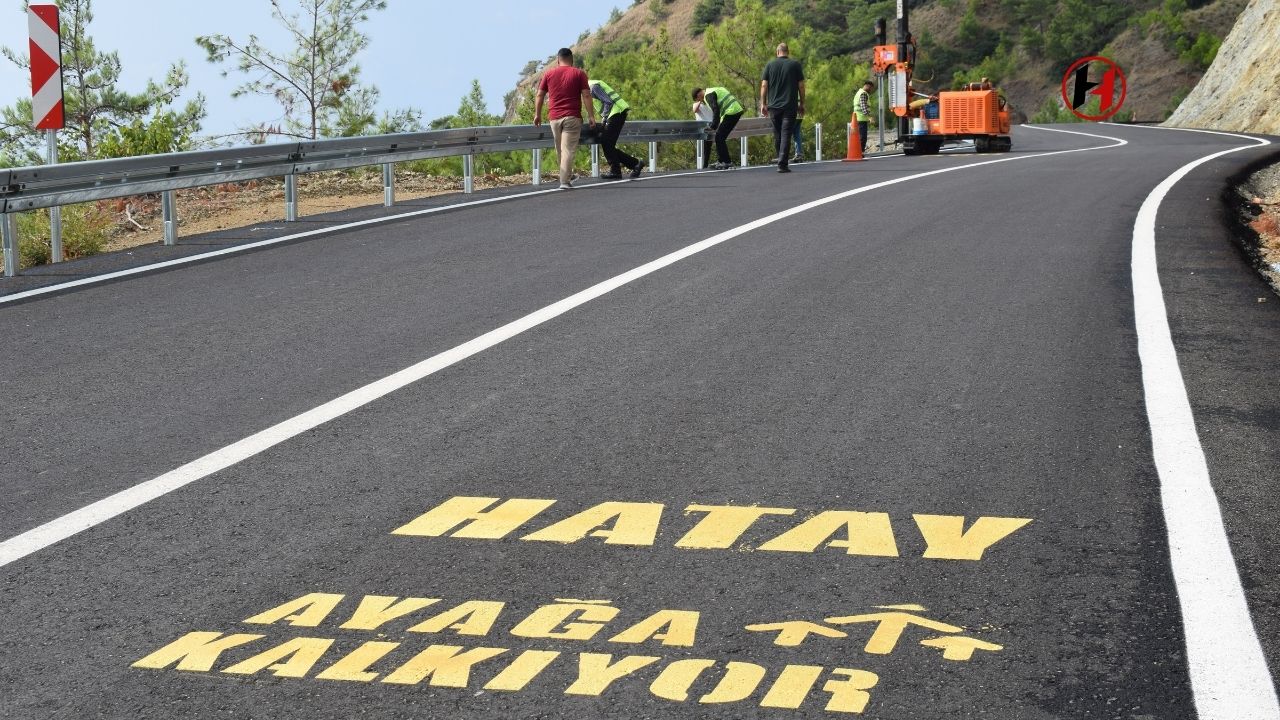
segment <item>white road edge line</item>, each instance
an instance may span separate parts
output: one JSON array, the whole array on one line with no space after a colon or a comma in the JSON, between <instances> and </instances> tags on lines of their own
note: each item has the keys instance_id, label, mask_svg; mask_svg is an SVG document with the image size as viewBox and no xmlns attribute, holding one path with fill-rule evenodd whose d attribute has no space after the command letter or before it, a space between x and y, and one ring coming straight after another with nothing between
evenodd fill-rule
<instances>
[{"instance_id":1,"label":"white road edge line","mask_svg":"<svg viewBox=\"0 0 1280 720\"><path fill-rule=\"evenodd\" d=\"M1168 532L1171 564L1183 619L1190 677L1199 720L1280 720L1280 703L1249 609L1197 430L1172 338L1158 272L1156 254L1156 224L1159 207L1172 187L1195 168L1221 156L1270 144L1266 139L1213 131L1196 131L1254 141L1255 145L1245 145L1217 152L1186 164L1156 186L1139 209L1133 231L1132 278L1139 351L1155 464L1160 480L1163 511ZM1147 128L1178 131L1182 128Z\"/></svg>"},{"instance_id":2,"label":"white road edge line","mask_svg":"<svg viewBox=\"0 0 1280 720\"><path fill-rule=\"evenodd\" d=\"M464 202L346 223L244 244L190 256L141 266L0 296L0 305L83 286L91 285L171 267L176 267L314 236L330 234L352 229L463 208L514 200L560 191L557 187ZM651 175L634 180L642 182L724 172L705 169L659 175ZM575 188L575 190L591 190L618 186L625 183L600 182ZM840 163L840 159L805 162L810 165ZM732 169L759 170L773 167L771 164ZM892 154L868 157L867 160L878 160L898 156Z\"/></svg>"},{"instance_id":3,"label":"white road edge line","mask_svg":"<svg viewBox=\"0 0 1280 720\"><path fill-rule=\"evenodd\" d=\"M315 236L332 234L353 229L464 208L515 200L561 191L557 187L452 204L346 223L262 240L180 258L149 264L0 296L0 305L80 287L151 272L172 267L177 267ZM724 171L698 170L643 177L637 181L648 181L690 176ZM575 191L616 187L624 183L601 182L574 188ZM742 169L757 170L773 166L755 166ZM808 164L824 164L840 161L826 160Z\"/></svg>"},{"instance_id":4,"label":"white road edge line","mask_svg":"<svg viewBox=\"0 0 1280 720\"><path fill-rule=\"evenodd\" d=\"M461 361L658 270L744 234L817 207L907 181L994 164L1074 153L1108 149L1128 144L1124 139L1100 135L1089 135L1094 138L1112 140L1114 144L1005 157L918 173L848 190L769 215L712 236L609 279L395 373L357 389L154 478L131 487L45 523L0 543L0 568L4 566L251 457Z\"/></svg>"}]
</instances>

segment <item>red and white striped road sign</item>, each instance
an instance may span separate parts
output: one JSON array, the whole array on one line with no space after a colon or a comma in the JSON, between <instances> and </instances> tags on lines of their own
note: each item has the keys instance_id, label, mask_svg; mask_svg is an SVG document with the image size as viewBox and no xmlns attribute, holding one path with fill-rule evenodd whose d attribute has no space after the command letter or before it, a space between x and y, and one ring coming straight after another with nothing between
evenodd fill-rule
<instances>
[{"instance_id":1,"label":"red and white striped road sign","mask_svg":"<svg viewBox=\"0 0 1280 720\"><path fill-rule=\"evenodd\" d=\"M61 45L58 6L50 4L40 5L29 5L30 63L32 79L32 114L36 129L60 129L64 127L63 84L61 69Z\"/></svg>"}]
</instances>

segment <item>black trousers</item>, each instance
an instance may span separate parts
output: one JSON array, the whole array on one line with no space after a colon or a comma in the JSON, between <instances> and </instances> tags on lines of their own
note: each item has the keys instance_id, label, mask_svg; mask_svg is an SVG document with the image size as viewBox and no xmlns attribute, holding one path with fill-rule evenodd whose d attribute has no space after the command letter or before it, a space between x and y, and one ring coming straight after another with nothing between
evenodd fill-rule
<instances>
[{"instance_id":1,"label":"black trousers","mask_svg":"<svg viewBox=\"0 0 1280 720\"><path fill-rule=\"evenodd\" d=\"M640 160L618 149L617 142L626 119L627 111L612 114L606 121L604 130L600 138L600 143L603 152L613 174L618 174L622 165L632 170L641 164Z\"/></svg>"},{"instance_id":2,"label":"black trousers","mask_svg":"<svg viewBox=\"0 0 1280 720\"><path fill-rule=\"evenodd\" d=\"M727 139L742 117L742 113L722 116L715 137L715 144L719 163L726 164L731 164L730 156L728 148Z\"/></svg>"},{"instance_id":3,"label":"black trousers","mask_svg":"<svg viewBox=\"0 0 1280 720\"><path fill-rule=\"evenodd\" d=\"M857 121L857 128L861 144L861 150L865 153L868 140L869 128L869 121Z\"/></svg>"},{"instance_id":4,"label":"black trousers","mask_svg":"<svg viewBox=\"0 0 1280 720\"><path fill-rule=\"evenodd\" d=\"M776 155L780 167L787 167L789 156L790 144L797 113L796 109L787 110L770 108L769 113L773 124Z\"/></svg>"}]
</instances>

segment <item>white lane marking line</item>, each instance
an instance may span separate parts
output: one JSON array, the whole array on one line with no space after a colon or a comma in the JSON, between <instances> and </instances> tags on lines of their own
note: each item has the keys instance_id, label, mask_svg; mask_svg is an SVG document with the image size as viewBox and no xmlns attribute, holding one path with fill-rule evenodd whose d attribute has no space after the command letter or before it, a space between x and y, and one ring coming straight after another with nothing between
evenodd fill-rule
<instances>
[{"instance_id":1,"label":"white lane marking line","mask_svg":"<svg viewBox=\"0 0 1280 720\"><path fill-rule=\"evenodd\" d=\"M1271 144L1265 139L1209 131L1258 143L1222 150L1186 164L1162 181L1148 196L1138 212L1133 231L1132 274L1139 351L1155 464L1160 480L1163 511L1167 527L1172 569L1183 618L1190 677L1199 720L1280 720L1280 703L1247 603L1198 434L1170 330L1156 260L1156 225L1158 209L1171 187L1197 167L1224 155Z\"/></svg>"},{"instance_id":2,"label":"white lane marking line","mask_svg":"<svg viewBox=\"0 0 1280 720\"><path fill-rule=\"evenodd\" d=\"M948 167L887 180L831 195L749 222L693 244L597 284L428 359L359 388L177 468L43 524L0 543L0 568L13 562L164 495L256 455L272 447L422 379L627 284L691 256L761 227L839 200L911 180L993 164L1072 153L1111 149L1128 143L1118 138L1095 134L1095 138L1114 140L1114 144L1008 157Z\"/></svg>"},{"instance_id":3,"label":"white lane marking line","mask_svg":"<svg viewBox=\"0 0 1280 720\"><path fill-rule=\"evenodd\" d=\"M190 256L80 279L11 294L0 297L0 304L9 303L32 297L167 268L180 266L205 260L319 235L335 233L352 229L463 208L471 207L559 192L558 187L520 193L453 204L346 223L230 247ZM699 174L705 170L645 177L639 180L653 180ZM576 187L575 190L592 189L611 186L609 182Z\"/></svg>"},{"instance_id":4,"label":"white lane marking line","mask_svg":"<svg viewBox=\"0 0 1280 720\"><path fill-rule=\"evenodd\" d=\"M1174 131L1198 133L1253 140L1260 140L1261 138L1254 137L1246 134L1212 130L1195 128L1173 127L1158 125L1117 123L1108 122L1100 124L1105 124L1114 127L1119 127L1149 129L1167 131Z\"/></svg>"},{"instance_id":5,"label":"white lane marking line","mask_svg":"<svg viewBox=\"0 0 1280 720\"><path fill-rule=\"evenodd\" d=\"M172 267L176 267L314 236L332 234L363 227L458 209L514 200L550 193L560 192L557 187L452 204L347 223L301 232L160 262L0 296L0 305L83 286L95 284ZM629 182L659 180L713 173L705 169L685 172L646 176ZM574 188L574 191L613 187L622 183L599 182ZM773 166L755 166L741 169L756 170ZM827 160L809 164L823 164L839 161Z\"/></svg>"},{"instance_id":6,"label":"white lane marking line","mask_svg":"<svg viewBox=\"0 0 1280 720\"><path fill-rule=\"evenodd\" d=\"M463 208L519 199L560 191L557 187L442 206L353 222L268 239L176 259L160 262L0 296L0 305L83 286L90 285L158 270L190 264L217 257L235 254L313 236L335 233L366 226ZM628 182L641 182L686 177L719 172L706 169L646 176ZM623 183L599 182L578 187L574 190L589 190L615 186ZM820 161L809 161L804 164L813 165L839 163L839 158ZM761 170L774 167L771 164L733 169L750 170ZM865 158L871 160L898 157L897 153Z\"/></svg>"}]
</instances>

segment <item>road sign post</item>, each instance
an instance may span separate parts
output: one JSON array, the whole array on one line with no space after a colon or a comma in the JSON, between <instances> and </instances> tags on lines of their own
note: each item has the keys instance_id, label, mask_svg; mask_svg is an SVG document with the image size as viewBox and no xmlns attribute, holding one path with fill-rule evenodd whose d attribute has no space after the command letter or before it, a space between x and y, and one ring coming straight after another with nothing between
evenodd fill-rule
<instances>
[{"instance_id":1,"label":"road sign post","mask_svg":"<svg viewBox=\"0 0 1280 720\"><path fill-rule=\"evenodd\" d=\"M32 84L32 116L35 129L46 131L47 152L46 159L48 165L58 164L56 131L64 127L63 84L61 69L61 45L58 6L51 4L29 5L28 13L30 42L30 64ZM61 207L50 207L51 262L63 261L61 223Z\"/></svg>"},{"instance_id":2,"label":"road sign post","mask_svg":"<svg viewBox=\"0 0 1280 720\"><path fill-rule=\"evenodd\" d=\"M878 104L878 151L883 152L885 148L885 76L883 73L877 86Z\"/></svg>"},{"instance_id":3,"label":"road sign post","mask_svg":"<svg viewBox=\"0 0 1280 720\"><path fill-rule=\"evenodd\" d=\"M63 261L64 255L62 240L62 230L61 209L60 205L49 208L50 216L51 250L51 262L56 263ZM46 131L47 145L47 165L56 165L58 161L56 130L50 129Z\"/></svg>"}]
</instances>

